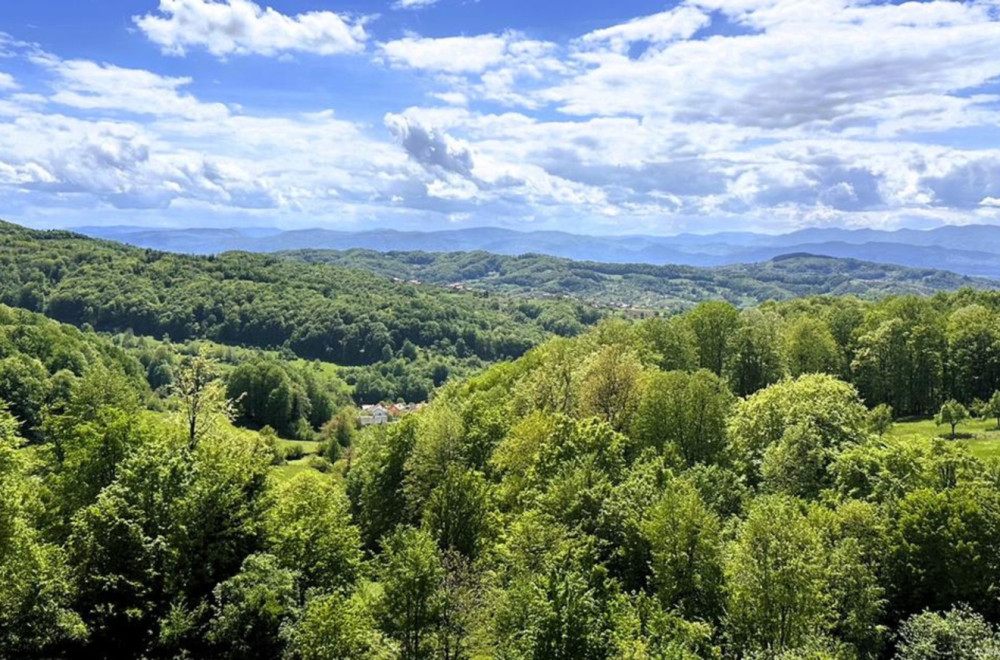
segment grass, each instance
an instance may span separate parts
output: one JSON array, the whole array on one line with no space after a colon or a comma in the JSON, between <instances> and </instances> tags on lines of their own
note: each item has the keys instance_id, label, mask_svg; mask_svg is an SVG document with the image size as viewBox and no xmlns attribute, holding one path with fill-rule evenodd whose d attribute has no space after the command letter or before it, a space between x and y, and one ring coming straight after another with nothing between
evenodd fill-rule
<instances>
[{"instance_id":1,"label":"grass","mask_svg":"<svg viewBox=\"0 0 1000 660\"><path fill-rule=\"evenodd\" d=\"M291 447L296 446L301 446L304 453L304 457L308 457L312 455L318 455L322 449L322 442L306 441L278 439L278 446L285 450Z\"/></svg>"},{"instance_id":2,"label":"grass","mask_svg":"<svg viewBox=\"0 0 1000 660\"><path fill-rule=\"evenodd\" d=\"M278 466L272 468L274 475L278 481L282 482L290 480L298 474L312 469L309 465L309 456L295 461L290 461Z\"/></svg>"},{"instance_id":3,"label":"grass","mask_svg":"<svg viewBox=\"0 0 1000 660\"><path fill-rule=\"evenodd\" d=\"M279 439L278 444L281 449L286 450L291 447L297 446L301 446L303 450L303 455L300 459L289 460L285 463L274 468L275 475L279 481L287 481L299 473L311 469L309 465L310 460L319 455L322 450L322 443L310 441L303 441Z\"/></svg>"},{"instance_id":4,"label":"grass","mask_svg":"<svg viewBox=\"0 0 1000 660\"><path fill-rule=\"evenodd\" d=\"M964 444L973 455L981 459L1000 458L1000 432L995 419L970 419L956 428L956 442ZM937 426L932 419L898 421L886 435L892 437L926 443L935 438L951 439L951 427L946 425Z\"/></svg>"}]
</instances>

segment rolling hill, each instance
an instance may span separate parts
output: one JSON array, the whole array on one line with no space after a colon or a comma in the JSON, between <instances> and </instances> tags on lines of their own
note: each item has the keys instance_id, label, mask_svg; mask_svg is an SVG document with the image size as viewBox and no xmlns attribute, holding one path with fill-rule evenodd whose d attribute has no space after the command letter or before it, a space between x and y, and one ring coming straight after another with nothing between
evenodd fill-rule
<instances>
[{"instance_id":1,"label":"rolling hill","mask_svg":"<svg viewBox=\"0 0 1000 660\"><path fill-rule=\"evenodd\" d=\"M283 258L371 271L402 280L417 280L427 283L525 296L571 297L591 303L622 307L657 309L683 308L703 300L720 298L740 306L810 295L854 295L868 299L893 294L931 294L965 287L996 288L996 282L933 269L920 269L797 253L782 255L762 262L706 268L578 261L540 255L504 256L481 251L461 253L394 252L384 253L368 250L334 251L312 250L280 253Z\"/></svg>"}]
</instances>

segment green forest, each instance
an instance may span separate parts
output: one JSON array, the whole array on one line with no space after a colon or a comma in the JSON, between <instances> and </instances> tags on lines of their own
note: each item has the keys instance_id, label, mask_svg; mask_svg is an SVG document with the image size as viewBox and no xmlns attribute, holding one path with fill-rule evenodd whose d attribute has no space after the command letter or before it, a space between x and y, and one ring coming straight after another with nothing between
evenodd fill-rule
<instances>
[{"instance_id":1,"label":"green forest","mask_svg":"<svg viewBox=\"0 0 1000 660\"><path fill-rule=\"evenodd\" d=\"M363 273L244 255L199 260L123 248L60 234L13 234L1 252L3 299L22 306L0 308L0 658L356 658L441 659L992 658L1000 651L1000 293L974 290L873 300L819 295L739 309L724 301L705 302L682 314L636 321L580 317L585 308L564 303L551 307L580 324L565 336L508 314L525 302L393 285ZM357 430L348 373L296 353L301 310L314 304L338 314L386 294L376 315L390 343L407 327L396 361L439 359L424 334L471 326L488 338L525 333L513 357L463 377L440 378L429 406L394 423ZM274 334L252 339L273 312Z\"/></svg>"},{"instance_id":2,"label":"green forest","mask_svg":"<svg viewBox=\"0 0 1000 660\"><path fill-rule=\"evenodd\" d=\"M394 282L377 274L331 266L297 263L264 255L233 252L215 257L197 257L156 252L93 239L66 232L32 230L0 222L0 303L40 312L60 321L105 332L132 332L138 335L182 341L200 339L274 350L354 368L346 374L365 402L392 399L422 400L450 375L465 375L494 361L514 358L553 335L573 336L602 316L595 308L569 301L511 299Z\"/></svg>"}]
</instances>

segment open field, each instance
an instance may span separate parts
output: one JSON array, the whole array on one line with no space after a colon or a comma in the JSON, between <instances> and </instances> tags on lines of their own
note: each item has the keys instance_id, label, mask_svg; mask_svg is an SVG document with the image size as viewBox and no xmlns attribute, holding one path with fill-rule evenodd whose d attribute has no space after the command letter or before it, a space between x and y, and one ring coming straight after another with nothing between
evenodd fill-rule
<instances>
[{"instance_id":1,"label":"open field","mask_svg":"<svg viewBox=\"0 0 1000 660\"><path fill-rule=\"evenodd\" d=\"M278 441L279 447L286 451L293 446L300 445L304 452L301 458L293 460L289 460L285 463L274 467L274 473L278 480L283 481L289 480L297 474L310 469L309 463L311 459L319 455L322 447L322 443L316 442L300 441L280 439Z\"/></svg>"},{"instance_id":2,"label":"open field","mask_svg":"<svg viewBox=\"0 0 1000 660\"><path fill-rule=\"evenodd\" d=\"M956 428L956 441L965 444L972 454L981 459L1000 458L1000 432L995 419L971 419ZM894 438L911 439L916 442L928 442L936 437L950 439L950 426L945 425L937 426L932 419L921 419L897 422L887 435Z\"/></svg>"}]
</instances>

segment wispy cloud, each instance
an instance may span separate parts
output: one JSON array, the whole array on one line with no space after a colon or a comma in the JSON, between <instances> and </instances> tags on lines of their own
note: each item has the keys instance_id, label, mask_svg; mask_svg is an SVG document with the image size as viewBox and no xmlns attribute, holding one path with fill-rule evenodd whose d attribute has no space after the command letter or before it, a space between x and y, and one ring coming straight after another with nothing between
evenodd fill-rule
<instances>
[{"instance_id":1,"label":"wispy cloud","mask_svg":"<svg viewBox=\"0 0 1000 660\"><path fill-rule=\"evenodd\" d=\"M425 8L437 4L440 0L395 0L392 5L393 8L399 10L413 10Z\"/></svg>"}]
</instances>

